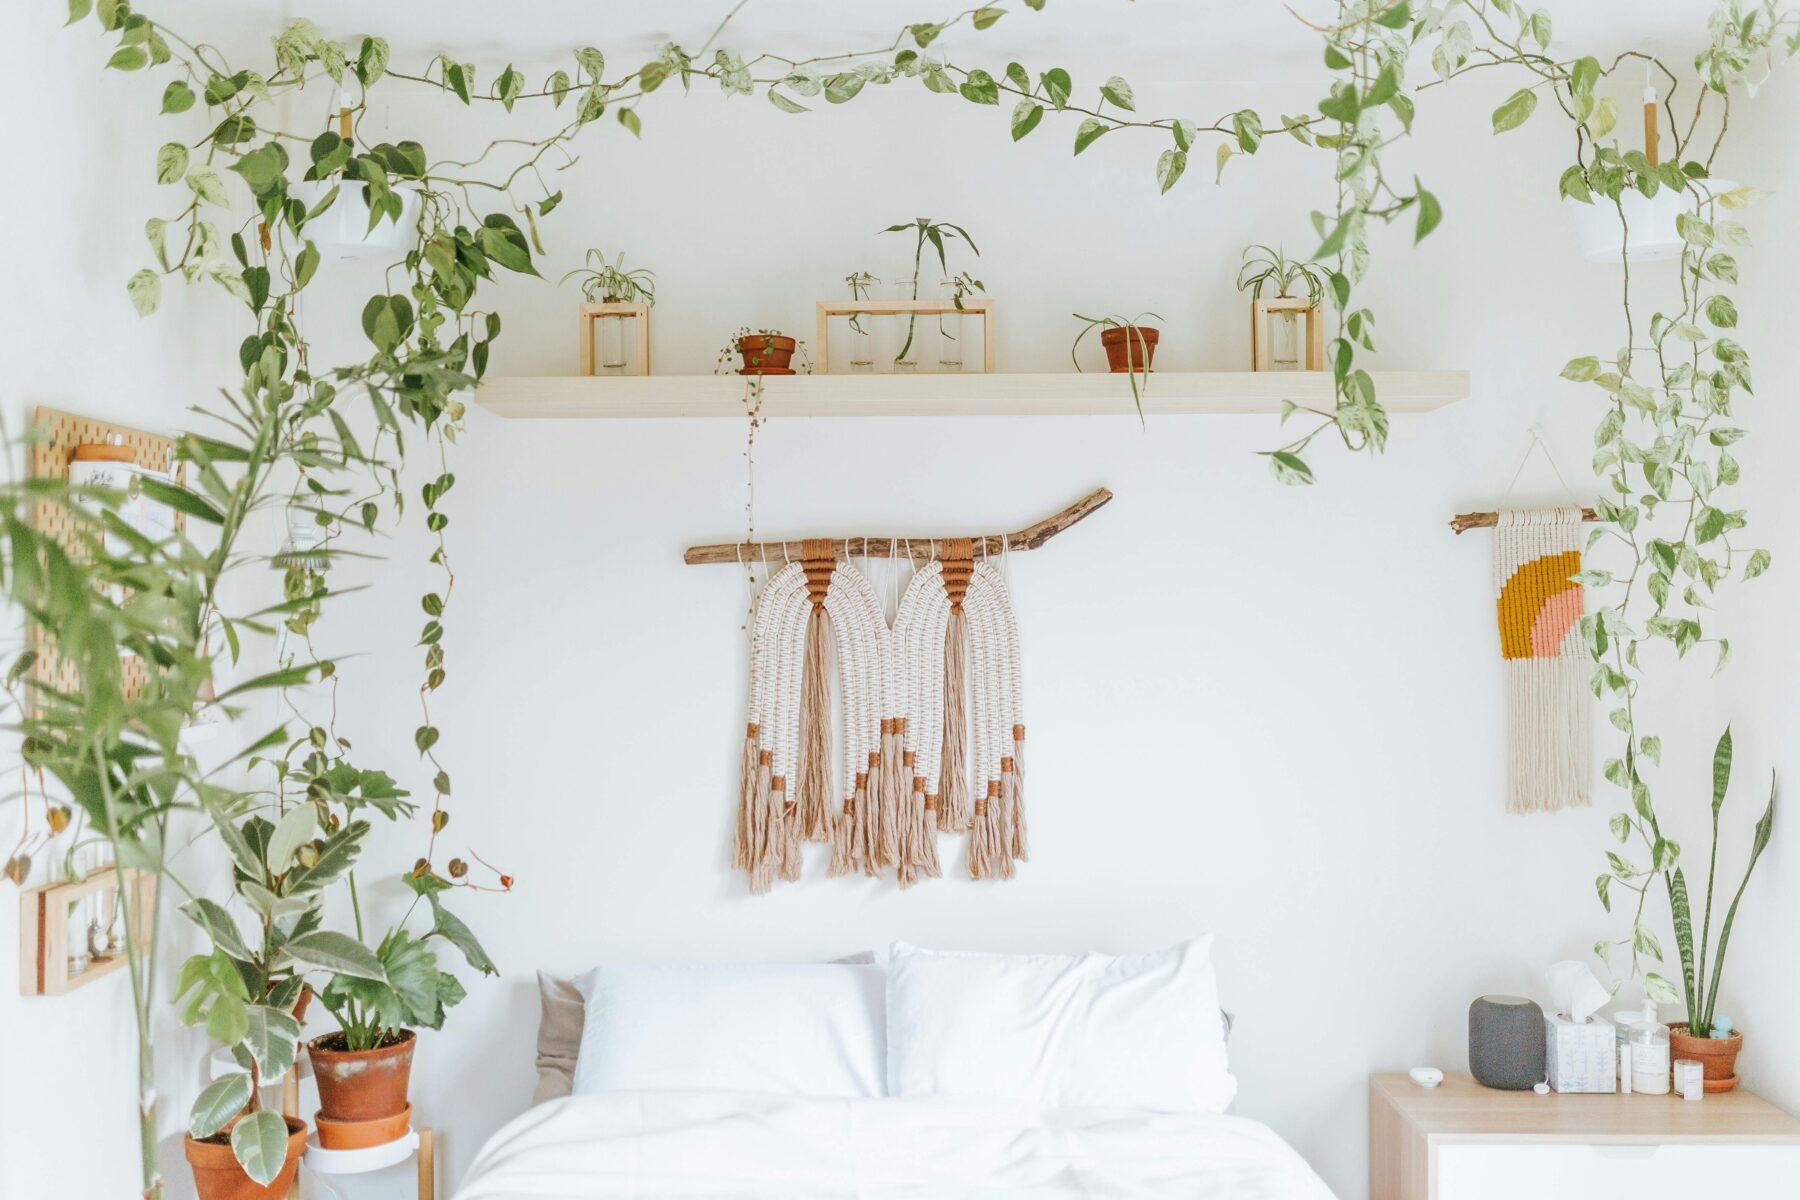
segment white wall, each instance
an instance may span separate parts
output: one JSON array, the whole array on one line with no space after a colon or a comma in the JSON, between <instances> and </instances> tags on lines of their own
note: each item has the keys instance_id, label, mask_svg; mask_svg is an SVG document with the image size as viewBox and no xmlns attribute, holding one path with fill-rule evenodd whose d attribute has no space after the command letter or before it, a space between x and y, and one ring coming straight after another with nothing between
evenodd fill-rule
<instances>
[{"instance_id":1,"label":"white wall","mask_svg":"<svg viewBox=\"0 0 1800 1200\"><path fill-rule=\"evenodd\" d=\"M1417 252L1387 235L1374 283L1385 366L1472 368L1473 398L1431 417L1397 420L1393 447L1372 463L1320 447L1317 489L1277 488L1253 453L1278 437L1261 418L1164 419L1117 419L800 421L768 425L757 438L757 525L767 536L890 530L935 533L1018 527L1103 482L1119 499L1087 525L1013 565L1024 636L1033 778L1033 862L1003 887L946 879L901 895L890 885L817 879L753 900L726 866L742 693L742 579L732 568L684 568L680 549L742 530L742 423L524 423L472 412L449 503L459 597L448 618L451 681L436 708L458 794L450 845L474 847L520 880L516 894L462 906L503 965L424 1046L415 1101L442 1128L456 1169L529 1097L535 967L574 971L598 961L808 960L890 940L1010 950L1139 949L1215 929L1245 1113L1271 1123L1346 1197L1364 1193L1366 1073L1426 1062L1462 1067L1466 1003L1484 990L1538 990L1540 968L1618 929L1592 898L1611 803L1548 818L1503 815L1501 697L1485 534L1453 539L1446 518L1499 500L1539 420L1568 475L1584 473L1593 406L1555 373L1568 356L1615 346L1615 271L1580 264L1553 191L1563 146L1548 124L1490 145L1487 94L1433 95L1408 158L1444 199L1447 224ZM1244 303L1230 287L1238 248L1252 240L1310 249L1305 213L1328 192L1317 157L1279 144L1213 186L1203 165L1173 195L1157 198L1149 171L1159 146L1116 134L1071 162L1067 130L1053 125L1014 147L999 116L921 94L885 94L800 119L704 95L646 107L644 141L597 129L558 186L569 199L545 225L552 279L595 243L658 271L658 369L701 372L737 324L810 327L811 303L856 267L882 272L894 253L873 230L923 212L964 222L984 247L978 270L1001 305L1001 369L1059 369L1079 310L1160 310L1167 367L1244 367ZM349 667L345 717L365 745L407 753L425 545L412 531L332 628L344 645L374 652ZM495 374L573 371L572 290L508 282ZM1140 87L1145 111L1299 106L1312 84L1201 93ZM498 127L456 106L419 105L434 156L483 141ZM1670 724L1712 728L1703 671L1694 699L1662 704ZM1541 463L1520 483L1519 500L1559 498ZM410 862L419 838L395 837L392 862ZM390 129L422 127L399 105Z\"/></svg>"},{"instance_id":2,"label":"white wall","mask_svg":"<svg viewBox=\"0 0 1800 1200\"><path fill-rule=\"evenodd\" d=\"M1215 930L1244 1113L1272 1124L1347 1198L1364 1194L1364 1076L1422 1062L1462 1067L1465 1004L1483 990L1537 991L1539 969L1620 928L1592 900L1611 802L1550 818L1503 815L1501 697L1485 535L1452 538L1447 516L1500 498L1537 421L1578 488L1594 406L1554 373L1566 358L1616 345L1614 270L1580 264L1552 189L1565 147L1548 122L1491 144L1486 93L1433 94L1406 156L1445 202L1446 225L1418 251L1385 234L1373 283L1383 366L1471 368L1473 398L1427 418L1399 418L1388 454L1370 462L1319 448L1320 487L1279 489L1254 455L1279 436L1268 418L1131 420L1123 387L1118 419L783 422L758 435L757 515L766 534L1016 528L1104 482L1119 498L1080 530L1012 564L1023 630L1032 758L1033 860L1011 884L934 881L902 896L889 885L817 879L752 900L726 866L743 673L741 576L679 564L684 545L733 537L743 526L740 422L509 423L472 411L447 508L459 586L448 620L450 681L435 708L457 794L448 846L472 847L520 879L514 896L470 898L461 908L502 965L423 1046L413 1095L422 1119L442 1128L453 1176L530 1095L535 967L575 971L599 961L806 960L890 940L1012 950L1137 949ZM1150 180L1157 145L1114 134L1071 162L1068 128L1051 124L1014 147L998 113L898 90L791 119L761 101L659 95L637 143L610 122L584 137L581 161L553 182L569 199L545 225L551 280L595 243L657 270L659 370L708 371L715 348L740 324L810 328L812 305L854 268L886 272L900 248L872 231L923 212L965 223L984 247L978 270L1001 305L1001 369L1061 369L1077 310L1161 311L1165 368L1245 366L1243 301L1230 288L1239 247L1254 240L1310 249L1306 213L1330 193L1319 155L1277 144L1214 187L1204 162L1167 198ZM151 189L138 187L159 136L122 105L136 81L96 80L89 39L57 33L44 12L5 50L8 86L60 99L19 133L46 154L71 146L69 213L48 213L8 291L27 371L6 383L8 420L40 401L167 422L203 388L231 380L231 342L188 312L138 326L122 296ZM0 1110L6 1195L50 1166L87 1172L69 1194L119 1194L134 1178L125 1008L111 983L61 1002L0 1000L0 1073L54 1082ZM418 529L409 526L320 638L345 653L344 727L367 757L426 795L430 778L411 763L419 593L436 585ZM572 372L574 292L527 281L505 285L495 374ZM1703 668L1652 700L1671 742L1670 777L1695 779L1716 723ZM434 156L475 149L502 126L489 115L424 100L395 102L388 132L422 137ZM1301 109L1317 82L1201 91L1139 85L1143 110ZM315 362L361 357L354 311L370 280L351 269L314 299ZM1774 905L1743 926L1739 980L1773 1013L1781 980L1750 964L1778 947ZM1768 611L1762 686L1776 690L1793 641ZM423 834L387 831L367 861L404 870ZM1555 480L1534 466L1515 498L1557 500ZM1774 489L1778 451L1746 452ZM1781 126L1772 114L1760 134L1773 157Z\"/></svg>"},{"instance_id":3,"label":"white wall","mask_svg":"<svg viewBox=\"0 0 1800 1200\"><path fill-rule=\"evenodd\" d=\"M0 226L8 231L7 267L0 275L0 326L5 329L6 367L0 374L0 414L15 439L27 429L35 406L46 405L153 429L181 428L189 408L229 381L242 322L219 298L173 294L155 321L138 321L124 290L129 274L150 261L142 221L169 204L174 192L154 185L155 148L177 131L157 113L161 82L100 70L112 47L94 25L63 31L59 5L23 6L0 50L0 101L14 114L5 142L17 183L0 197ZM136 1045L126 975L122 971L63 997L21 997L18 976L18 906L8 883L0 912L0 1142L0 1195L137 1196ZM173 1009L162 1009L158 1043L164 1134L181 1129L198 1080L204 1039L175 1029ZM25 812L16 801L0 804L0 857L11 852ZM178 960L192 942L180 918L165 914L166 959ZM16 744L8 740L0 765L9 798L20 778ZM207 864L183 855L180 866L196 884L210 881ZM44 882L60 853L43 853L29 882ZM8 660L21 648L19 627L9 622L3 641ZM185 1175L178 1140L163 1146L165 1160ZM7 473L24 469L24 449L14 447L8 457ZM29 814L32 829L43 830L43 808L33 798Z\"/></svg>"},{"instance_id":4,"label":"white wall","mask_svg":"<svg viewBox=\"0 0 1800 1200\"><path fill-rule=\"evenodd\" d=\"M1743 340L1754 356L1757 399L1738 412L1755 434L1743 442L1744 497L1752 515L1753 544L1770 548L1776 567L1764 578L1738 589L1723 614L1731 626L1738 658L1721 682L1722 716L1732 722L1737 751L1724 878L1734 887L1740 879L1751 825L1767 800L1770 771L1780 776L1782 790L1772 842L1756 871L1733 936L1719 1009L1735 1016L1748 1038L1741 1062L1746 1082L1791 1110L1800 1110L1800 1030L1792 1021L1792 998L1800 982L1792 933L1800 913L1800 820L1793 805L1800 768L1800 696L1795 690L1797 642L1792 617L1800 597L1800 509L1793 485L1791 455L1800 427L1793 405L1800 350L1793 340L1793 280L1800 267L1800 249L1790 235L1800 217L1800 166L1792 153L1794 124L1800 117L1800 85L1791 72L1780 77L1747 112L1727 170L1771 193L1745 215L1756 242L1754 254L1739 254L1749 268L1740 302Z\"/></svg>"}]
</instances>

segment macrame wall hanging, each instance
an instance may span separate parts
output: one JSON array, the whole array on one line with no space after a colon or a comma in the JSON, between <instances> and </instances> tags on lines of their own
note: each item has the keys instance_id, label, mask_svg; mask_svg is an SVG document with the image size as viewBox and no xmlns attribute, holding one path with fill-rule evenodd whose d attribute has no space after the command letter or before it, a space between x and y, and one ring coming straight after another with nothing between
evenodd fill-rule
<instances>
[{"instance_id":1,"label":"macrame wall hanging","mask_svg":"<svg viewBox=\"0 0 1800 1200\"><path fill-rule=\"evenodd\" d=\"M827 876L893 877L902 888L943 873L939 834L965 834L962 868L974 879L1008 879L1028 853L1024 774L1024 727L1018 634L1002 562L1010 552L1035 549L1111 500L1111 492L1100 488L1067 509L1016 533L970 538L855 537L694 547L685 554L687 563L779 563L756 593L749 623L749 693L733 844L733 867L744 871L754 894L802 877L804 843L822 843ZM851 559L909 559L913 568L890 625L878 591Z\"/></svg>"},{"instance_id":2,"label":"macrame wall hanging","mask_svg":"<svg viewBox=\"0 0 1800 1200\"><path fill-rule=\"evenodd\" d=\"M1591 721L1587 681L1591 662L1579 635L1585 594L1574 578L1582 569L1580 523L1597 519L1591 510L1569 507L1462 514L1450 521L1455 533L1478 527L1494 527L1493 577L1500 650L1506 675L1506 705L1509 754L1507 810L1514 813L1545 812L1588 803L1591 768ZM1531 450L1548 451L1534 430Z\"/></svg>"}]
</instances>

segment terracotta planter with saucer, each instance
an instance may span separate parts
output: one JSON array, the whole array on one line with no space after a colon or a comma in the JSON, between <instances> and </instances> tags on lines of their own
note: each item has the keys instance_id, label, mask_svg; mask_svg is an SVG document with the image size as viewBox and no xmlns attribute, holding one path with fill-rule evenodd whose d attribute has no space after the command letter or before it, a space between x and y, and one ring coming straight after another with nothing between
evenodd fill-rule
<instances>
[{"instance_id":1,"label":"terracotta planter with saucer","mask_svg":"<svg viewBox=\"0 0 1800 1200\"><path fill-rule=\"evenodd\" d=\"M353 1150L382 1145L398 1140L409 1132L412 1107L409 1102L400 1112L389 1116L357 1121L342 1121L329 1118L321 1112L315 1118L321 1147L330 1150Z\"/></svg>"},{"instance_id":2,"label":"terracotta planter with saucer","mask_svg":"<svg viewBox=\"0 0 1800 1200\"><path fill-rule=\"evenodd\" d=\"M1712 1093L1730 1091L1738 1085L1735 1063L1742 1046L1742 1033L1734 1029L1724 1038L1700 1038L1689 1035L1687 1022L1673 1022L1669 1024L1671 1059L1692 1059L1702 1063L1705 1092Z\"/></svg>"},{"instance_id":3,"label":"terracotta planter with saucer","mask_svg":"<svg viewBox=\"0 0 1800 1200\"><path fill-rule=\"evenodd\" d=\"M369 1050L355 1051L344 1048L343 1034L335 1032L314 1039L307 1045L319 1094L322 1138L325 1122L348 1123L388 1120L409 1110L407 1097L413 1052L416 1041L414 1030L402 1030L392 1042Z\"/></svg>"}]
</instances>

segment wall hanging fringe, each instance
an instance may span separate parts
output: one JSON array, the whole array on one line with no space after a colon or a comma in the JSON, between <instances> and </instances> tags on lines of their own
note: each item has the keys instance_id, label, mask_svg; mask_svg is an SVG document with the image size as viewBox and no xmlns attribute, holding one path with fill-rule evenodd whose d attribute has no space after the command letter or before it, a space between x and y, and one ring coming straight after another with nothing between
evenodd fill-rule
<instances>
[{"instance_id":1,"label":"wall hanging fringe","mask_svg":"<svg viewBox=\"0 0 1800 1200\"><path fill-rule=\"evenodd\" d=\"M828 844L827 875L893 877L902 888L943 873L937 838L944 832L967 833L966 868L974 879L1009 879L1028 854L1023 778L1025 732L1017 623L1005 575L989 558L1038 547L1112 499L1100 488L1074 505L1019 532L968 538L807 539L803 541L698 547L687 552L689 563L786 559L756 594L749 622L749 685L732 858L755 894L801 877L805 840ZM915 566L889 626L878 591L849 559L909 557Z\"/></svg>"},{"instance_id":2,"label":"wall hanging fringe","mask_svg":"<svg viewBox=\"0 0 1800 1200\"><path fill-rule=\"evenodd\" d=\"M1498 625L1507 678L1507 718L1510 753L1507 807L1510 812L1540 812L1589 803L1591 733L1587 697L1587 656L1578 633L1584 605L1583 588L1571 578L1581 571L1580 533L1581 509L1567 508L1499 512L1493 554Z\"/></svg>"}]
</instances>

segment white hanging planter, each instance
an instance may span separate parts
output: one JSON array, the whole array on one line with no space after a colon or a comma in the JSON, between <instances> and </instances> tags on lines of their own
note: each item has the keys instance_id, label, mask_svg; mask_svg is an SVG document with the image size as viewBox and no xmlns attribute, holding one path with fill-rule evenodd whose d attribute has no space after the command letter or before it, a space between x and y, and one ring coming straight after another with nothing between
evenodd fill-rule
<instances>
[{"instance_id":1,"label":"white hanging planter","mask_svg":"<svg viewBox=\"0 0 1800 1200\"><path fill-rule=\"evenodd\" d=\"M333 186L338 186L338 195L329 208L307 224L307 234L323 255L343 260L378 259L394 261L404 256L413 244L419 217L419 194L411 189L397 188L393 192L402 199L403 209L398 222L384 218L371 230L369 225L370 211L364 196L364 185L359 181L302 181L289 185L289 194L311 209L323 200Z\"/></svg>"},{"instance_id":2,"label":"white hanging planter","mask_svg":"<svg viewBox=\"0 0 1800 1200\"><path fill-rule=\"evenodd\" d=\"M1605 197L1596 196L1592 204L1565 199L1575 223L1583 258L1592 262L1620 262L1622 253L1629 262L1671 261L1679 256L1683 242L1676 226L1678 214L1694 214L1710 201L1732 190L1735 184L1719 179L1692 180L1691 190L1677 192L1663 187L1652 197L1646 197L1634 189L1622 194L1618 208Z\"/></svg>"}]
</instances>

